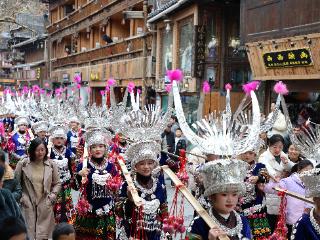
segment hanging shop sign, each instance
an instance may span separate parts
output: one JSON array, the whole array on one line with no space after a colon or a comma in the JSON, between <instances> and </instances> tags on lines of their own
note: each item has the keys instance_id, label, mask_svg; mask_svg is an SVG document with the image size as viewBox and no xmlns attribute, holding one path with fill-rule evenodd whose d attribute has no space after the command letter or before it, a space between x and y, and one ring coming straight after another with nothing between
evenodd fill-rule
<instances>
[{"instance_id":1,"label":"hanging shop sign","mask_svg":"<svg viewBox=\"0 0 320 240\"><path fill-rule=\"evenodd\" d=\"M70 75L67 73L63 73L62 76L62 81L65 82L69 82L70 80Z\"/></svg>"},{"instance_id":2,"label":"hanging shop sign","mask_svg":"<svg viewBox=\"0 0 320 240\"><path fill-rule=\"evenodd\" d=\"M299 49L281 51L264 53L263 56L264 63L267 69L268 68L274 68L295 67L309 66L313 65L313 63L310 49L305 48Z\"/></svg>"}]
</instances>

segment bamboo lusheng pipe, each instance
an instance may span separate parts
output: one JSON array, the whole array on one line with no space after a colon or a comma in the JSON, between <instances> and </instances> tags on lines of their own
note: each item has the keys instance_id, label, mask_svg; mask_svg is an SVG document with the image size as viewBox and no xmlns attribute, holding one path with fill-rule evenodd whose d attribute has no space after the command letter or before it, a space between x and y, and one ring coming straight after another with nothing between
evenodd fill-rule
<instances>
[{"instance_id":1,"label":"bamboo lusheng pipe","mask_svg":"<svg viewBox=\"0 0 320 240\"><path fill-rule=\"evenodd\" d=\"M293 197L308 203L313 204L314 204L314 201L305 197L305 196L292 192L288 191L289 190L282 189L278 187L273 187L274 190L279 192L283 192L289 196Z\"/></svg>"},{"instance_id":2,"label":"bamboo lusheng pipe","mask_svg":"<svg viewBox=\"0 0 320 240\"><path fill-rule=\"evenodd\" d=\"M165 151L161 151L161 153L163 153L169 155L169 156L178 158L181 156L173 154ZM188 152L186 152L186 154L190 154L195 156L198 157L202 158L206 160L207 160L207 157L202 156Z\"/></svg>"},{"instance_id":3,"label":"bamboo lusheng pipe","mask_svg":"<svg viewBox=\"0 0 320 240\"><path fill-rule=\"evenodd\" d=\"M190 192L187 188L180 180L176 175L169 167L168 165L165 165L161 167L163 170L170 178L176 186L178 186L179 191L183 194L188 201L199 215L207 224L210 228L218 227L208 213L197 200ZM217 239L222 240L229 240L229 236L221 236Z\"/></svg>"},{"instance_id":4,"label":"bamboo lusheng pipe","mask_svg":"<svg viewBox=\"0 0 320 240\"><path fill-rule=\"evenodd\" d=\"M128 170L124 162L120 159L118 159L119 164L121 168L123 174L125 178L128 185L128 188L132 196L134 203L137 207L140 207L142 204L142 200L138 194L138 192L134 184L129 171Z\"/></svg>"}]
</instances>

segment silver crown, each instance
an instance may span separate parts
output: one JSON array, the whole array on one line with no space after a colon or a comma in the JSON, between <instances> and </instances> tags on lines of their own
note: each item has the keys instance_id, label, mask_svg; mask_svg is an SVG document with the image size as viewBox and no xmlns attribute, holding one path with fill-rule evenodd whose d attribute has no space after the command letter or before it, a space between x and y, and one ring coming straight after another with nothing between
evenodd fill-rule
<instances>
[{"instance_id":1,"label":"silver crown","mask_svg":"<svg viewBox=\"0 0 320 240\"><path fill-rule=\"evenodd\" d=\"M18 116L20 117L15 118L15 123L17 126L22 125L28 125L29 123L29 119L27 117L23 116Z\"/></svg>"},{"instance_id":2,"label":"silver crown","mask_svg":"<svg viewBox=\"0 0 320 240\"><path fill-rule=\"evenodd\" d=\"M52 138L56 138L60 137L66 139L67 139L67 127L64 125L57 124L53 126L49 129L50 137Z\"/></svg>"},{"instance_id":3,"label":"silver crown","mask_svg":"<svg viewBox=\"0 0 320 240\"><path fill-rule=\"evenodd\" d=\"M93 128L95 129L91 129L85 133L84 138L85 136L85 140L89 147L93 145L103 144L104 145L108 145L112 138L111 133L106 130L102 128Z\"/></svg>"},{"instance_id":4,"label":"silver crown","mask_svg":"<svg viewBox=\"0 0 320 240\"><path fill-rule=\"evenodd\" d=\"M132 170L136 164L144 160L153 160L157 162L158 164L158 157L160 154L161 147L160 144L155 141L149 141L141 141L133 144L129 146L125 153L125 158L131 162Z\"/></svg>"},{"instance_id":5,"label":"silver crown","mask_svg":"<svg viewBox=\"0 0 320 240\"><path fill-rule=\"evenodd\" d=\"M314 169L307 171L304 172L300 174L300 177L304 184L306 188L307 192L307 197L320 197L320 168L314 168Z\"/></svg>"},{"instance_id":6,"label":"silver crown","mask_svg":"<svg viewBox=\"0 0 320 240\"><path fill-rule=\"evenodd\" d=\"M173 80L173 92L176 114L182 131L188 140L194 145L198 146L203 153L208 154L212 154L225 156L228 155L235 156L251 150L259 139L260 127L260 111L258 101L254 91L250 92L252 104L252 120L250 120L251 124L242 124L238 119L238 118L245 108L245 101L242 101L237 110L232 116L230 105L230 93L228 89L227 94L227 102L225 111L218 116L214 113L212 113L206 118L196 122L195 125L201 137L194 132L189 126L184 115L177 83Z\"/></svg>"},{"instance_id":7,"label":"silver crown","mask_svg":"<svg viewBox=\"0 0 320 240\"><path fill-rule=\"evenodd\" d=\"M47 132L48 132L49 127L49 123L46 121L39 121L35 123L32 126L33 129L36 134L42 131Z\"/></svg>"},{"instance_id":8,"label":"silver crown","mask_svg":"<svg viewBox=\"0 0 320 240\"><path fill-rule=\"evenodd\" d=\"M120 131L127 137L134 141L141 141L146 139L150 140L161 141L161 134L169 122L170 117L172 112L171 106L169 106L167 112L162 112L159 106L153 105L148 105L142 110L134 110L127 114L124 118L125 124L122 126Z\"/></svg>"},{"instance_id":9,"label":"silver crown","mask_svg":"<svg viewBox=\"0 0 320 240\"><path fill-rule=\"evenodd\" d=\"M245 191L245 185L244 181L247 172L248 164L243 161L234 159L230 160L224 159L220 159L218 160L212 161L205 164L199 169L202 175L204 180L203 180L205 191L204 195L209 196L216 193L229 192L239 192L239 194L243 194Z\"/></svg>"},{"instance_id":10,"label":"silver crown","mask_svg":"<svg viewBox=\"0 0 320 240\"><path fill-rule=\"evenodd\" d=\"M311 119L308 119L307 123L307 127L301 126L301 130L297 133L295 132L291 122L287 107L284 98L282 97L281 101L283 110L287 124L287 131L288 131L291 142L296 146L303 156L312 161L313 163L317 164L319 163L320 155L320 124L314 123L309 120Z\"/></svg>"}]
</instances>

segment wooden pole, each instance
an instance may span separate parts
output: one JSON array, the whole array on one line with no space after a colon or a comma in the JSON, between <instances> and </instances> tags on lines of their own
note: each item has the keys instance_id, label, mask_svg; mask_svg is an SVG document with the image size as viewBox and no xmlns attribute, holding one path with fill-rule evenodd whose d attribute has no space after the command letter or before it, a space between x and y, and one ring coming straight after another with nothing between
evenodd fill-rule
<instances>
[{"instance_id":1,"label":"wooden pole","mask_svg":"<svg viewBox=\"0 0 320 240\"><path fill-rule=\"evenodd\" d=\"M121 168L123 174L125 178L128 185L128 188L132 196L134 203L137 207L140 207L142 204L142 200L138 194L138 193L131 177L130 173L127 168L125 164L122 160L120 160L118 161Z\"/></svg>"},{"instance_id":2,"label":"wooden pole","mask_svg":"<svg viewBox=\"0 0 320 240\"><path fill-rule=\"evenodd\" d=\"M289 196L293 197L308 203L313 204L314 204L314 201L310 199L305 197L305 196L292 192L288 191L289 190L282 189L278 187L276 187L272 188L276 191L281 192L283 192Z\"/></svg>"},{"instance_id":3,"label":"wooden pole","mask_svg":"<svg viewBox=\"0 0 320 240\"><path fill-rule=\"evenodd\" d=\"M163 153L169 155L169 156L179 158L179 156L165 151L161 151L161 153ZM206 160L207 160L207 157L206 157L199 155L188 152L185 153L187 154L194 155L194 156L202 158Z\"/></svg>"},{"instance_id":4,"label":"wooden pole","mask_svg":"<svg viewBox=\"0 0 320 240\"><path fill-rule=\"evenodd\" d=\"M162 166L163 171L167 174L177 187L178 185L180 191L185 197L196 211L199 215L207 224L210 228L210 229L214 227L218 227L208 213L197 200L190 192L187 188L180 180L172 170L166 165ZM219 240L229 240L229 236L221 236L220 235Z\"/></svg>"}]
</instances>

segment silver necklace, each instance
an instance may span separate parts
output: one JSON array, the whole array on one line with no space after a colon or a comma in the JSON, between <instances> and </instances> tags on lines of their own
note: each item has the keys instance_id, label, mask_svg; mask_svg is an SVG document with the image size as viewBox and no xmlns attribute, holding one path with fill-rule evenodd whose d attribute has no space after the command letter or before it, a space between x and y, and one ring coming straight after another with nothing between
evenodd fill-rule
<instances>
[{"instance_id":1,"label":"silver necklace","mask_svg":"<svg viewBox=\"0 0 320 240\"><path fill-rule=\"evenodd\" d=\"M148 195L151 195L151 198L154 199L155 199L156 195L155 197L154 193L157 187L157 179L156 179L153 177L152 176L153 186L149 189L147 189L141 185L140 184L136 179L136 175L134 178L134 184L137 188L137 189L141 191L141 197L144 198Z\"/></svg>"},{"instance_id":2,"label":"silver necklace","mask_svg":"<svg viewBox=\"0 0 320 240\"><path fill-rule=\"evenodd\" d=\"M101 171L105 170L108 164L108 162L104 159L101 164L94 163L93 161L89 160L89 164L96 170L100 170Z\"/></svg>"},{"instance_id":3,"label":"silver necklace","mask_svg":"<svg viewBox=\"0 0 320 240\"><path fill-rule=\"evenodd\" d=\"M312 208L311 212L310 213L310 221L313 227L317 233L319 236L320 234L320 227L315 218L314 217L314 209L316 208Z\"/></svg>"},{"instance_id":4,"label":"silver necklace","mask_svg":"<svg viewBox=\"0 0 320 240\"><path fill-rule=\"evenodd\" d=\"M219 228L226 232L228 236L238 236L240 240L242 238L242 234L241 233L243 226L242 221L240 215L233 210L234 213L236 217L236 226L233 228L229 228L221 224L212 213L211 209L209 212L209 214L213 220Z\"/></svg>"},{"instance_id":5,"label":"silver necklace","mask_svg":"<svg viewBox=\"0 0 320 240\"><path fill-rule=\"evenodd\" d=\"M66 149L66 147L63 147L63 151L61 152L57 149L55 148L57 147L53 147L52 149L54 154L55 154L56 158L60 156L63 157L65 157Z\"/></svg>"}]
</instances>

